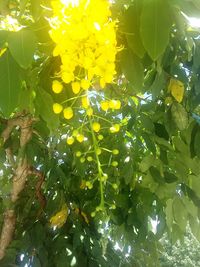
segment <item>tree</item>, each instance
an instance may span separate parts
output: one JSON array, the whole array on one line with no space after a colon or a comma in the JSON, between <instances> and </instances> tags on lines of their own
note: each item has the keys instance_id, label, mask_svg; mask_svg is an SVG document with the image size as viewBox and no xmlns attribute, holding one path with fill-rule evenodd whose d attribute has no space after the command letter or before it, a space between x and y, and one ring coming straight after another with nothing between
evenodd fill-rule
<instances>
[{"instance_id":1,"label":"tree","mask_svg":"<svg viewBox=\"0 0 200 267\"><path fill-rule=\"evenodd\" d=\"M172 242L183 238L188 221L195 237L200 241L199 222L200 182L200 151L199 147L200 123L199 105L200 101L199 73L200 67L200 53L199 30L188 25L187 17L198 16L200 11L199 1L195 0L137 0L131 1L117 0L112 2L103 0L89 1L65 1L57 0L50 3L46 0L5 0L0 3L1 22L0 41L0 89L1 131L0 222L0 252L1 266L133 266L159 266L159 239L167 232ZM156 221L156 232L153 227Z\"/></svg>"}]
</instances>

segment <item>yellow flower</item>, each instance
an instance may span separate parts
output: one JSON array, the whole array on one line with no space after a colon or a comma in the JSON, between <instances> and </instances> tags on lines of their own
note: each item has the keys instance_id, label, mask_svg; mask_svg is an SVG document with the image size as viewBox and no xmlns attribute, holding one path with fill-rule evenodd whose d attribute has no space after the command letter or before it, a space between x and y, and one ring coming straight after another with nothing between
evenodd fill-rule
<instances>
[{"instance_id":1,"label":"yellow flower","mask_svg":"<svg viewBox=\"0 0 200 267\"><path fill-rule=\"evenodd\" d=\"M86 112L86 113L88 116L92 116L93 114L93 109L90 107L89 107Z\"/></svg>"},{"instance_id":2,"label":"yellow flower","mask_svg":"<svg viewBox=\"0 0 200 267\"><path fill-rule=\"evenodd\" d=\"M75 140L74 137L71 136L67 138L67 143L68 145L72 145L73 144Z\"/></svg>"},{"instance_id":3,"label":"yellow flower","mask_svg":"<svg viewBox=\"0 0 200 267\"><path fill-rule=\"evenodd\" d=\"M111 128L110 126L110 131L111 133L115 133L119 132L120 128L120 125L118 124L114 124Z\"/></svg>"},{"instance_id":4,"label":"yellow flower","mask_svg":"<svg viewBox=\"0 0 200 267\"><path fill-rule=\"evenodd\" d=\"M68 83L72 82L74 79L74 74L73 73L63 72L61 76L61 77L63 81L63 82Z\"/></svg>"},{"instance_id":5,"label":"yellow flower","mask_svg":"<svg viewBox=\"0 0 200 267\"><path fill-rule=\"evenodd\" d=\"M104 79L106 83L111 83L113 79L113 74L109 72L106 72L104 75Z\"/></svg>"},{"instance_id":6,"label":"yellow flower","mask_svg":"<svg viewBox=\"0 0 200 267\"><path fill-rule=\"evenodd\" d=\"M119 110L121 107L121 101L120 100L116 100L115 107L116 110Z\"/></svg>"},{"instance_id":7,"label":"yellow flower","mask_svg":"<svg viewBox=\"0 0 200 267\"><path fill-rule=\"evenodd\" d=\"M65 203L62 207L62 209L57 213L53 216L51 217L49 221L50 221L51 227L55 227L60 228L64 225L67 219L68 215L68 208L66 204Z\"/></svg>"},{"instance_id":8,"label":"yellow flower","mask_svg":"<svg viewBox=\"0 0 200 267\"><path fill-rule=\"evenodd\" d=\"M54 103L53 106L53 110L55 114L58 114L62 112L63 108L63 106L62 105L58 103Z\"/></svg>"},{"instance_id":9,"label":"yellow flower","mask_svg":"<svg viewBox=\"0 0 200 267\"><path fill-rule=\"evenodd\" d=\"M77 134L76 138L78 142L82 143L84 140L84 135L80 134Z\"/></svg>"},{"instance_id":10,"label":"yellow flower","mask_svg":"<svg viewBox=\"0 0 200 267\"><path fill-rule=\"evenodd\" d=\"M65 0L52 1L53 16L50 22L51 29L49 33L56 46L53 52L53 56L60 56L62 64L61 67L61 78L66 83L70 83L74 81L74 75L77 68L81 70L78 78L82 79L83 70L87 78L81 81L81 87L85 90L89 89L91 80L94 79L100 82L101 88L104 88L106 84L112 82L115 72L115 62L116 54L118 51L116 37L116 22L111 20L111 12L110 10L111 2L107 0L92 0L88 1L84 0L75 1Z\"/></svg>"},{"instance_id":11,"label":"yellow flower","mask_svg":"<svg viewBox=\"0 0 200 267\"><path fill-rule=\"evenodd\" d=\"M62 83L57 80L54 80L52 84L52 89L54 93L58 94L62 92L63 88L63 87Z\"/></svg>"},{"instance_id":12,"label":"yellow flower","mask_svg":"<svg viewBox=\"0 0 200 267\"><path fill-rule=\"evenodd\" d=\"M92 125L92 129L96 132L99 132L101 127L101 126L98 122L94 122Z\"/></svg>"},{"instance_id":13,"label":"yellow flower","mask_svg":"<svg viewBox=\"0 0 200 267\"><path fill-rule=\"evenodd\" d=\"M72 82L72 90L74 94L78 94L80 92L81 86L79 82Z\"/></svg>"},{"instance_id":14,"label":"yellow flower","mask_svg":"<svg viewBox=\"0 0 200 267\"><path fill-rule=\"evenodd\" d=\"M82 79L81 82L81 86L84 90L88 90L90 87L90 81L85 79Z\"/></svg>"},{"instance_id":15,"label":"yellow flower","mask_svg":"<svg viewBox=\"0 0 200 267\"><path fill-rule=\"evenodd\" d=\"M89 100L87 96L83 97L82 97L81 101L82 103L82 107L86 109L88 108L90 104Z\"/></svg>"},{"instance_id":16,"label":"yellow flower","mask_svg":"<svg viewBox=\"0 0 200 267\"><path fill-rule=\"evenodd\" d=\"M121 104L120 100L110 100L109 103L109 108L114 109L120 109L121 108Z\"/></svg>"},{"instance_id":17,"label":"yellow flower","mask_svg":"<svg viewBox=\"0 0 200 267\"><path fill-rule=\"evenodd\" d=\"M64 109L63 112L64 118L68 120L72 118L74 114L73 115L73 111L71 107L68 107Z\"/></svg>"},{"instance_id":18,"label":"yellow flower","mask_svg":"<svg viewBox=\"0 0 200 267\"><path fill-rule=\"evenodd\" d=\"M102 78L100 80L100 86L103 90L105 88L106 84L105 80L106 79Z\"/></svg>"},{"instance_id":19,"label":"yellow flower","mask_svg":"<svg viewBox=\"0 0 200 267\"><path fill-rule=\"evenodd\" d=\"M105 100L106 101L101 101L100 105L102 110L105 111L107 111L109 108L109 102Z\"/></svg>"}]
</instances>

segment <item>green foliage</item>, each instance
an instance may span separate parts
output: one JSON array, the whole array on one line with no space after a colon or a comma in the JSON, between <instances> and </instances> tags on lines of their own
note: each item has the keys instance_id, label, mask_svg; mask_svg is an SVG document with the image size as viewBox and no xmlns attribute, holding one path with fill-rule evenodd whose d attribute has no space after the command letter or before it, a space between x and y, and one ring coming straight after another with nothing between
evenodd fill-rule
<instances>
[{"instance_id":1,"label":"green foliage","mask_svg":"<svg viewBox=\"0 0 200 267\"><path fill-rule=\"evenodd\" d=\"M174 266L174 267L199 266L200 257L198 252L200 247L199 243L193 235L189 227L187 227L187 229L186 233L182 242L178 241L174 244L172 245L168 239L167 236L164 236L161 241L161 242L163 246L163 250L161 253L160 261L160 265L163 267L169 267Z\"/></svg>"}]
</instances>

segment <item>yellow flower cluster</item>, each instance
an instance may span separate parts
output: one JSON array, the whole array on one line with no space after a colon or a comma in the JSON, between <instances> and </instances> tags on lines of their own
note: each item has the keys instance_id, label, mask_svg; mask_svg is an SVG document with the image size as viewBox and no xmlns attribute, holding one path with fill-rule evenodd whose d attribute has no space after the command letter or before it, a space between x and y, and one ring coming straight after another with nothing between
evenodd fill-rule
<instances>
[{"instance_id":1,"label":"yellow flower cluster","mask_svg":"<svg viewBox=\"0 0 200 267\"><path fill-rule=\"evenodd\" d=\"M85 90L89 89L93 82L99 82L101 87L104 88L107 83L111 83L116 72L115 69L115 59L117 51L116 31L116 22L111 20L110 1L108 0L57 0L52 1L53 13L53 17L50 22L51 26L50 35L52 39L56 44L53 54L55 56L60 56L62 64L59 75L64 83L71 83L73 93L77 94L80 92L81 88ZM56 94L62 91L62 87L57 81L53 81L53 90Z\"/></svg>"},{"instance_id":2,"label":"yellow flower cluster","mask_svg":"<svg viewBox=\"0 0 200 267\"><path fill-rule=\"evenodd\" d=\"M121 101L119 100L115 100L114 99L110 100L109 101L107 100L101 101L100 106L101 104L101 109L104 111L108 111L109 109L118 110L121 108Z\"/></svg>"}]
</instances>

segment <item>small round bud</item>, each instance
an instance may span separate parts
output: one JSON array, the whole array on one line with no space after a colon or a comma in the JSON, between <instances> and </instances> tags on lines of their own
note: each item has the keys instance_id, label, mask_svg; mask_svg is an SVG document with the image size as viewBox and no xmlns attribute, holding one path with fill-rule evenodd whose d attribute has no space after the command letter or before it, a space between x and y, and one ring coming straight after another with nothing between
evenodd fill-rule
<instances>
[{"instance_id":1,"label":"small round bud","mask_svg":"<svg viewBox=\"0 0 200 267\"><path fill-rule=\"evenodd\" d=\"M76 157L81 157L82 154L81 151L77 151L76 153Z\"/></svg>"},{"instance_id":2,"label":"small round bud","mask_svg":"<svg viewBox=\"0 0 200 267\"><path fill-rule=\"evenodd\" d=\"M102 135L98 135L98 140L101 140L99 141L103 140L104 136Z\"/></svg>"},{"instance_id":3,"label":"small round bud","mask_svg":"<svg viewBox=\"0 0 200 267\"><path fill-rule=\"evenodd\" d=\"M80 160L81 163L84 163L85 161L85 157L81 157Z\"/></svg>"},{"instance_id":4,"label":"small round bud","mask_svg":"<svg viewBox=\"0 0 200 267\"><path fill-rule=\"evenodd\" d=\"M117 149L113 149L115 150L112 150L113 155L118 155L119 154L119 150Z\"/></svg>"},{"instance_id":5,"label":"small round bud","mask_svg":"<svg viewBox=\"0 0 200 267\"><path fill-rule=\"evenodd\" d=\"M87 159L87 161L91 162L92 160L93 162L93 158L90 156L88 156Z\"/></svg>"},{"instance_id":6,"label":"small round bud","mask_svg":"<svg viewBox=\"0 0 200 267\"><path fill-rule=\"evenodd\" d=\"M113 184L112 185L113 189L116 190L118 189L118 185L115 183Z\"/></svg>"},{"instance_id":7,"label":"small round bud","mask_svg":"<svg viewBox=\"0 0 200 267\"><path fill-rule=\"evenodd\" d=\"M99 148L98 147L96 151L97 155L100 155L102 152L103 151Z\"/></svg>"},{"instance_id":8,"label":"small round bud","mask_svg":"<svg viewBox=\"0 0 200 267\"><path fill-rule=\"evenodd\" d=\"M114 167L117 167L118 166L118 162L116 161L114 161L110 164Z\"/></svg>"}]
</instances>

